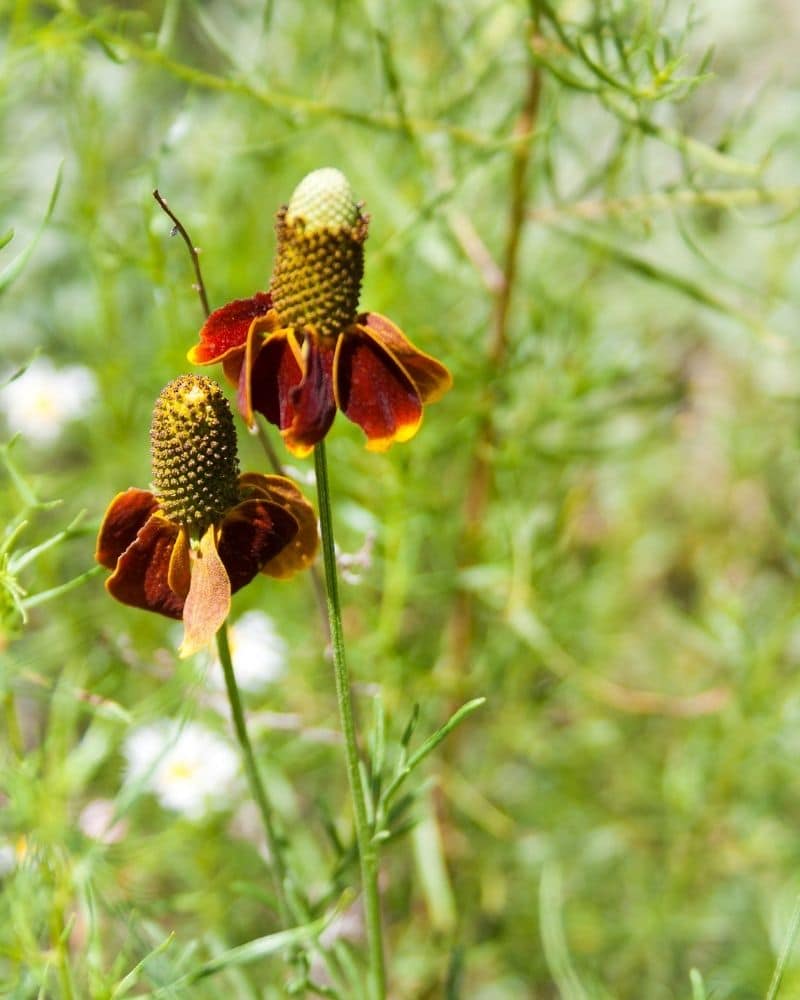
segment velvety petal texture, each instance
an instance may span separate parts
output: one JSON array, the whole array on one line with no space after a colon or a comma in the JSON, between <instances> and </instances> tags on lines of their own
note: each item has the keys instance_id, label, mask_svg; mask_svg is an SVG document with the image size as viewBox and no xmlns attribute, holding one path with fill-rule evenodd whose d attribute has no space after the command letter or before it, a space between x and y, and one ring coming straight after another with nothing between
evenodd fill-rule
<instances>
[{"instance_id":1,"label":"velvety petal texture","mask_svg":"<svg viewBox=\"0 0 800 1000\"><path fill-rule=\"evenodd\" d=\"M188 352L188 359L192 364L205 365L218 362L244 347L250 327L254 319L265 315L271 309L271 298L269 294L261 292L248 299L236 300L211 313L200 331L200 342Z\"/></svg>"},{"instance_id":2,"label":"velvety petal texture","mask_svg":"<svg viewBox=\"0 0 800 1000\"><path fill-rule=\"evenodd\" d=\"M426 404L437 401L452 387L452 378L447 368L432 357L418 350L392 322L382 315L375 313L364 313L358 317L358 327L363 327L395 358L412 380L422 402Z\"/></svg>"},{"instance_id":3,"label":"velvety petal texture","mask_svg":"<svg viewBox=\"0 0 800 1000\"><path fill-rule=\"evenodd\" d=\"M295 410L292 400L294 390L303 380L302 352L293 330L268 330L266 339L260 339L262 321L254 321L248 336L245 365L240 375L238 403L240 411L248 424L253 424L253 411L261 412L269 421L283 430L292 425L295 418ZM273 311L263 322L271 326L270 319L276 315Z\"/></svg>"},{"instance_id":4,"label":"velvety petal texture","mask_svg":"<svg viewBox=\"0 0 800 1000\"><path fill-rule=\"evenodd\" d=\"M291 424L282 430L282 435L289 450L298 457L303 457L310 453L316 443L324 438L332 423L336 412L332 374L337 341L332 338L318 338L310 334L304 344L304 369L302 381L287 394L294 413Z\"/></svg>"},{"instance_id":5,"label":"velvety petal texture","mask_svg":"<svg viewBox=\"0 0 800 1000\"><path fill-rule=\"evenodd\" d=\"M397 360L366 327L355 328L341 339L338 347L334 372L335 395L339 407L346 417L361 427L368 439L368 450L385 451L393 442L409 440L417 431L422 419L422 401L414 382Z\"/></svg>"},{"instance_id":6,"label":"velvety petal texture","mask_svg":"<svg viewBox=\"0 0 800 1000\"><path fill-rule=\"evenodd\" d=\"M114 497L105 514L99 532L96 547L95 558L98 563L111 570L115 569L118 559L129 545L134 541L138 532L158 507L158 503L154 495L149 491L134 488L130 488Z\"/></svg>"},{"instance_id":7,"label":"velvety petal texture","mask_svg":"<svg viewBox=\"0 0 800 1000\"><path fill-rule=\"evenodd\" d=\"M118 559L112 576L105 583L110 594L122 603L177 619L182 618L184 599L171 590L168 582L170 561L174 545L181 530L178 526L164 517L160 512L155 512L138 531L135 538Z\"/></svg>"},{"instance_id":8,"label":"velvety petal texture","mask_svg":"<svg viewBox=\"0 0 800 1000\"><path fill-rule=\"evenodd\" d=\"M97 538L96 561L113 571L105 586L122 603L184 621L184 638L179 654L186 657L211 641L229 614L231 595L251 581L259 572L283 579L308 566L314 559L318 543L315 511L293 483L284 477L248 473L238 477L239 502L206 530L197 544L191 545L186 531L164 515L151 492L132 488L115 497L105 515Z\"/></svg>"},{"instance_id":9,"label":"velvety petal texture","mask_svg":"<svg viewBox=\"0 0 800 1000\"><path fill-rule=\"evenodd\" d=\"M313 507L290 479L281 476L246 473L241 476L239 481L242 494L266 499L290 513L296 522L298 530L292 541L266 562L261 569L262 573L280 579L285 579L310 566L316 555L319 540L316 514Z\"/></svg>"},{"instance_id":10,"label":"velvety petal texture","mask_svg":"<svg viewBox=\"0 0 800 1000\"><path fill-rule=\"evenodd\" d=\"M384 451L394 442L405 442L415 435L421 424L424 405L438 400L453 384L446 366L416 348L392 322L378 313L361 313L354 324L335 337L318 335L313 329L282 328L279 315L264 292L249 299L233 302L212 314L201 331L199 344L189 352L189 360L202 365L221 360L227 379L237 386L238 409L251 427L258 412L279 429L289 450L298 457L306 457L330 430L337 408L365 432L368 450Z\"/></svg>"},{"instance_id":11,"label":"velvety petal texture","mask_svg":"<svg viewBox=\"0 0 800 1000\"><path fill-rule=\"evenodd\" d=\"M219 549L220 556L227 569L231 584L231 588L234 592L244 586L297 535L299 525L291 513L267 499L255 498L240 503L227 514L220 526Z\"/></svg>"}]
</instances>

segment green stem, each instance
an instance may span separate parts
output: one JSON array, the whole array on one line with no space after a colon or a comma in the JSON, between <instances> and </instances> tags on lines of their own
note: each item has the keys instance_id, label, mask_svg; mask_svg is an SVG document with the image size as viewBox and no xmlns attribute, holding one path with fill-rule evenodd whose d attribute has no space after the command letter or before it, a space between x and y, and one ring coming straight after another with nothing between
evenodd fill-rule
<instances>
[{"instance_id":1,"label":"green stem","mask_svg":"<svg viewBox=\"0 0 800 1000\"><path fill-rule=\"evenodd\" d=\"M372 1000L383 1000L386 995L385 970L378 876L379 864L377 846L373 840L368 821L364 789L362 785L348 670L346 662L335 555L327 464L324 442L318 442L314 454L323 558L337 698L345 745L347 770L354 811L356 837L360 862L369 958L369 995Z\"/></svg>"},{"instance_id":2,"label":"green stem","mask_svg":"<svg viewBox=\"0 0 800 1000\"><path fill-rule=\"evenodd\" d=\"M284 928L292 925L292 915L286 891L287 874L282 853L282 847L274 826L272 810L262 782L248 734L240 696L233 669L229 643L227 625L223 625L216 635L218 652L223 671L236 734L243 756L249 784L262 818L272 865L272 872L280 913Z\"/></svg>"}]
</instances>

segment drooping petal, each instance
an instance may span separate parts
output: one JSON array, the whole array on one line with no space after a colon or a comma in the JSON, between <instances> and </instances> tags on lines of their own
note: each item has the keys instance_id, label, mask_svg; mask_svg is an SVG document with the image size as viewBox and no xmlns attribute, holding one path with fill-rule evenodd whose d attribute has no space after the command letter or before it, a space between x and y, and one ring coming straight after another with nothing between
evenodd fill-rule
<instances>
[{"instance_id":1,"label":"drooping petal","mask_svg":"<svg viewBox=\"0 0 800 1000\"><path fill-rule=\"evenodd\" d=\"M446 367L434 358L417 349L393 323L385 317L376 313L364 313L358 317L358 325L363 326L396 358L411 378L424 404L436 401L452 387L452 377Z\"/></svg>"},{"instance_id":2,"label":"drooping petal","mask_svg":"<svg viewBox=\"0 0 800 1000\"><path fill-rule=\"evenodd\" d=\"M231 591L235 592L248 583L297 536L299 528L296 518L280 504L266 498L256 497L245 500L230 510L220 525L218 544L219 555L226 569L230 582Z\"/></svg>"},{"instance_id":3,"label":"drooping petal","mask_svg":"<svg viewBox=\"0 0 800 1000\"><path fill-rule=\"evenodd\" d=\"M241 351L244 347L250 326L255 318L265 315L271 307L271 298L269 294L261 292L248 299L236 300L212 312L201 329L199 343L190 350L187 356L191 364L206 365L222 361L233 353Z\"/></svg>"},{"instance_id":4,"label":"drooping petal","mask_svg":"<svg viewBox=\"0 0 800 1000\"><path fill-rule=\"evenodd\" d=\"M231 600L231 586L226 569L218 553L215 538L215 525L210 525L201 538L199 548L191 552L191 582L183 611L184 637L178 652L182 659L205 647L214 637L229 615Z\"/></svg>"},{"instance_id":5,"label":"drooping petal","mask_svg":"<svg viewBox=\"0 0 800 1000\"><path fill-rule=\"evenodd\" d=\"M306 568L313 562L318 546L317 518L314 509L291 480L281 476L246 473L239 477L240 488L270 500L288 510L296 520L299 529L293 540L263 566L261 572L278 579L285 579Z\"/></svg>"},{"instance_id":6,"label":"drooping petal","mask_svg":"<svg viewBox=\"0 0 800 1000\"><path fill-rule=\"evenodd\" d=\"M334 382L337 404L346 417L361 427L368 439L367 450L384 451L394 442L404 442L414 436L422 420L422 400L413 381L393 355L377 338L368 327L351 327L340 339L337 349L334 370Z\"/></svg>"},{"instance_id":7,"label":"drooping petal","mask_svg":"<svg viewBox=\"0 0 800 1000\"><path fill-rule=\"evenodd\" d=\"M180 531L173 548L168 569L168 583L171 589L176 595L185 600L190 588L191 568L190 548L187 531Z\"/></svg>"},{"instance_id":8,"label":"drooping petal","mask_svg":"<svg viewBox=\"0 0 800 1000\"><path fill-rule=\"evenodd\" d=\"M134 488L130 488L115 497L107 509L98 534L95 556L96 561L108 569L114 570L121 555L134 540L138 532L158 507L158 503L154 495L149 491Z\"/></svg>"},{"instance_id":9,"label":"drooping petal","mask_svg":"<svg viewBox=\"0 0 800 1000\"><path fill-rule=\"evenodd\" d=\"M118 600L131 606L159 613L168 617L181 619L184 601L169 586L169 567L173 549L181 529L158 512L154 512L138 532L135 538L117 560L115 571L105 584L109 593Z\"/></svg>"},{"instance_id":10,"label":"drooping petal","mask_svg":"<svg viewBox=\"0 0 800 1000\"><path fill-rule=\"evenodd\" d=\"M291 424L281 431L288 449L299 458L308 455L316 443L323 439L334 419L336 410L333 388L332 373L336 341L332 338L319 339L312 334L308 334L303 345L305 354L304 376L301 382L289 392L289 398L295 412Z\"/></svg>"},{"instance_id":11,"label":"drooping petal","mask_svg":"<svg viewBox=\"0 0 800 1000\"><path fill-rule=\"evenodd\" d=\"M244 366L240 375L238 395L239 410L248 424L253 425L253 411L260 412L272 423L282 429L290 425L295 416L291 400L291 392L302 380L302 363L300 347L292 330L279 329L276 312L272 311L265 318L254 321L248 335Z\"/></svg>"}]
</instances>

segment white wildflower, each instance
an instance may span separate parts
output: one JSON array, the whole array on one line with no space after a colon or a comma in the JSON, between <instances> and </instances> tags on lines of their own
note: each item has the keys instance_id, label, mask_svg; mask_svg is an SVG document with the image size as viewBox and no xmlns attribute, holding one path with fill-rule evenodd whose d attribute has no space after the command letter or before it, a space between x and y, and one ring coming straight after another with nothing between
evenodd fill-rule
<instances>
[{"instance_id":1,"label":"white wildflower","mask_svg":"<svg viewBox=\"0 0 800 1000\"><path fill-rule=\"evenodd\" d=\"M0 841L0 878L9 875L23 863L29 854L28 842L26 836L22 835L13 841L6 839Z\"/></svg>"},{"instance_id":2,"label":"white wildflower","mask_svg":"<svg viewBox=\"0 0 800 1000\"><path fill-rule=\"evenodd\" d=\"M209 810L227 807L230 791L239 773L238 755L227 742L200 724L191 722L179 728L166 719L135 730L126 740L125 753L128 765L128 780L141 783L157 797L161 805L197 820Z\"/></svg>"},{"instance_id":3,"label":"white wildflower","mask_svg":"<svg viewBox=\"0 0 800 1000\"><path fill-rule=\"evenodd\" d=\"M298 483L301 483L312 488L316 486L316 474L313 466L309 466L299 467L291 465L286 465L283 469L283 474Z\"/></svg>"},{"instance_id":4,"label":"white wildflower","mask_svg":"<svg viewBox=\"0 0 800 1000\"><path fill-rule=\"evenodd\" d=\"M1 878L13 872L17 864L17 854L13 845L7 841L0 844L0 878Z\"/></svg>"},{"instance_id":5,"label":"white wildflower","mask_svg":"<svg viewBox=\"0 0 800 1000\"><path fill-rule=\"evenodd\" d=\"M65 423L83 417L93 404L97 389L94 375L86 367L74 365L58 369L47 358L36 358L21 375L0 388L0 408L4 413L7 425L12 434L19 433L31 441L40 444L50 444L58 438ZM6 372L6 379L12 373Z\"/></svg>"},{"instance_id":6,"label":"white wildflower","mask_svg":"<svg viewBox=\"0 0 800 1000\"><path fill-rule=\"evenodd\" d=\"M230 628L229 639L232 660L237 684L243 691L256 692L283 677L287 668L287 644L277 631L273 620L261 611L253 610L243 614ZM216 657L212 663L208 678L214 687L220 690L224 689L224 675L219 661Z\"/></svg>"}]
</instances>

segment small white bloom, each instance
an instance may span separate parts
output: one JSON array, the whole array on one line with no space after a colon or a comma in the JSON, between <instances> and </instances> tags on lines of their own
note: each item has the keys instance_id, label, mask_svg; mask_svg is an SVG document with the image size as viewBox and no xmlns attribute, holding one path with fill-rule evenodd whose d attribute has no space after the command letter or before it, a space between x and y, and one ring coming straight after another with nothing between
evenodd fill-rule
<instances>
[{"instance_id":1,"label":"small white bloom","mask_svg":"<svg viewBox=\"0 0 800 1000\"><path fill-rule=\"evenodd\" d=\"M287 644L277 631L273 620L261 611L253 610L243 614L230 628L229 639L235 676L238 686L245 691L256 692L283 677L287 668ZM219 659L214 658L209 674L210 683L217 689L224 689L224 676Z\"/></svg>"},{"instance_id":2,"label":"small white bloom","mask_svg":"<svg viewBox=\"0 0 800 1000\"><path fill-rule=\"evenodd\" d=\"M195 819L199 818L207 811L228 806L231 786L235 784L239 771L238 755L230 745L214 733L198 723L189 722L180 729L166 719L135 730L126 741L125 754L128 764L128 779L134 781L143 781L144 787L153 792L163 806Z\"/></svg>"},{"instance_id":3,"label":"small white bloom","mask_svg":"<svg viewBox=\"0 0 800 1000\"><path fill-rule=\"evenodd\" d=\"M23 863L28 855L28 843L25 836L19 836L15 842L8 840L0 841L0 878L10 874Z\"/></svg>"},{"instance_id":4,"label":"small white bloom","mask_svg":"<svg viewBox=\"0 0 800 1000\"><path fill-rule=\"evenodd\" d=\"M49 444L56 440L67 422L84 416L92 405L96 394L96 379L89 369L76 365L58 369L47 358L36 358L19 377L0 388L0 408L4 412L7 425L12 434L20 433L34 443Z\"/></svg>"},{"instance_id":5,"label":"small white bloom","mask_svg":"<svg viewBox=\"0 0 800 1000\"><path fill-rule=\"evenodd\" d=\"M1 878L13 872L17 864L17 854L13 845L7 841L0 844L0 878Z\"/></svg>"},{"instance_id":6,"label":"small white bloom","mask_svg":"<svg viewBox=\"0 0 800 1000\"><path fill-rule=\"evenodd\" d=\"M344 581L355 585L359 584L367 571L371 568L373 560L373 550L377 536L378 524L373 514L357 504L351 503L343 506L341 513L342 520L355 531L363 535L363 543L357 551L350 553L342 552L339 547L335 546L336 561Z\"/></svg>"},{"instance_id":7,"label":"small white bloom","mask_svg":"<svg viewBox=\"0 0 800 1000\"><path fill-rule=\"evenodd\" d=\"M300 483L313 488L316 484L316 474L313 466L298 467L291 465L286 465L283 470L283 474L298 483Z\"/></svg>"}]
</instances>

